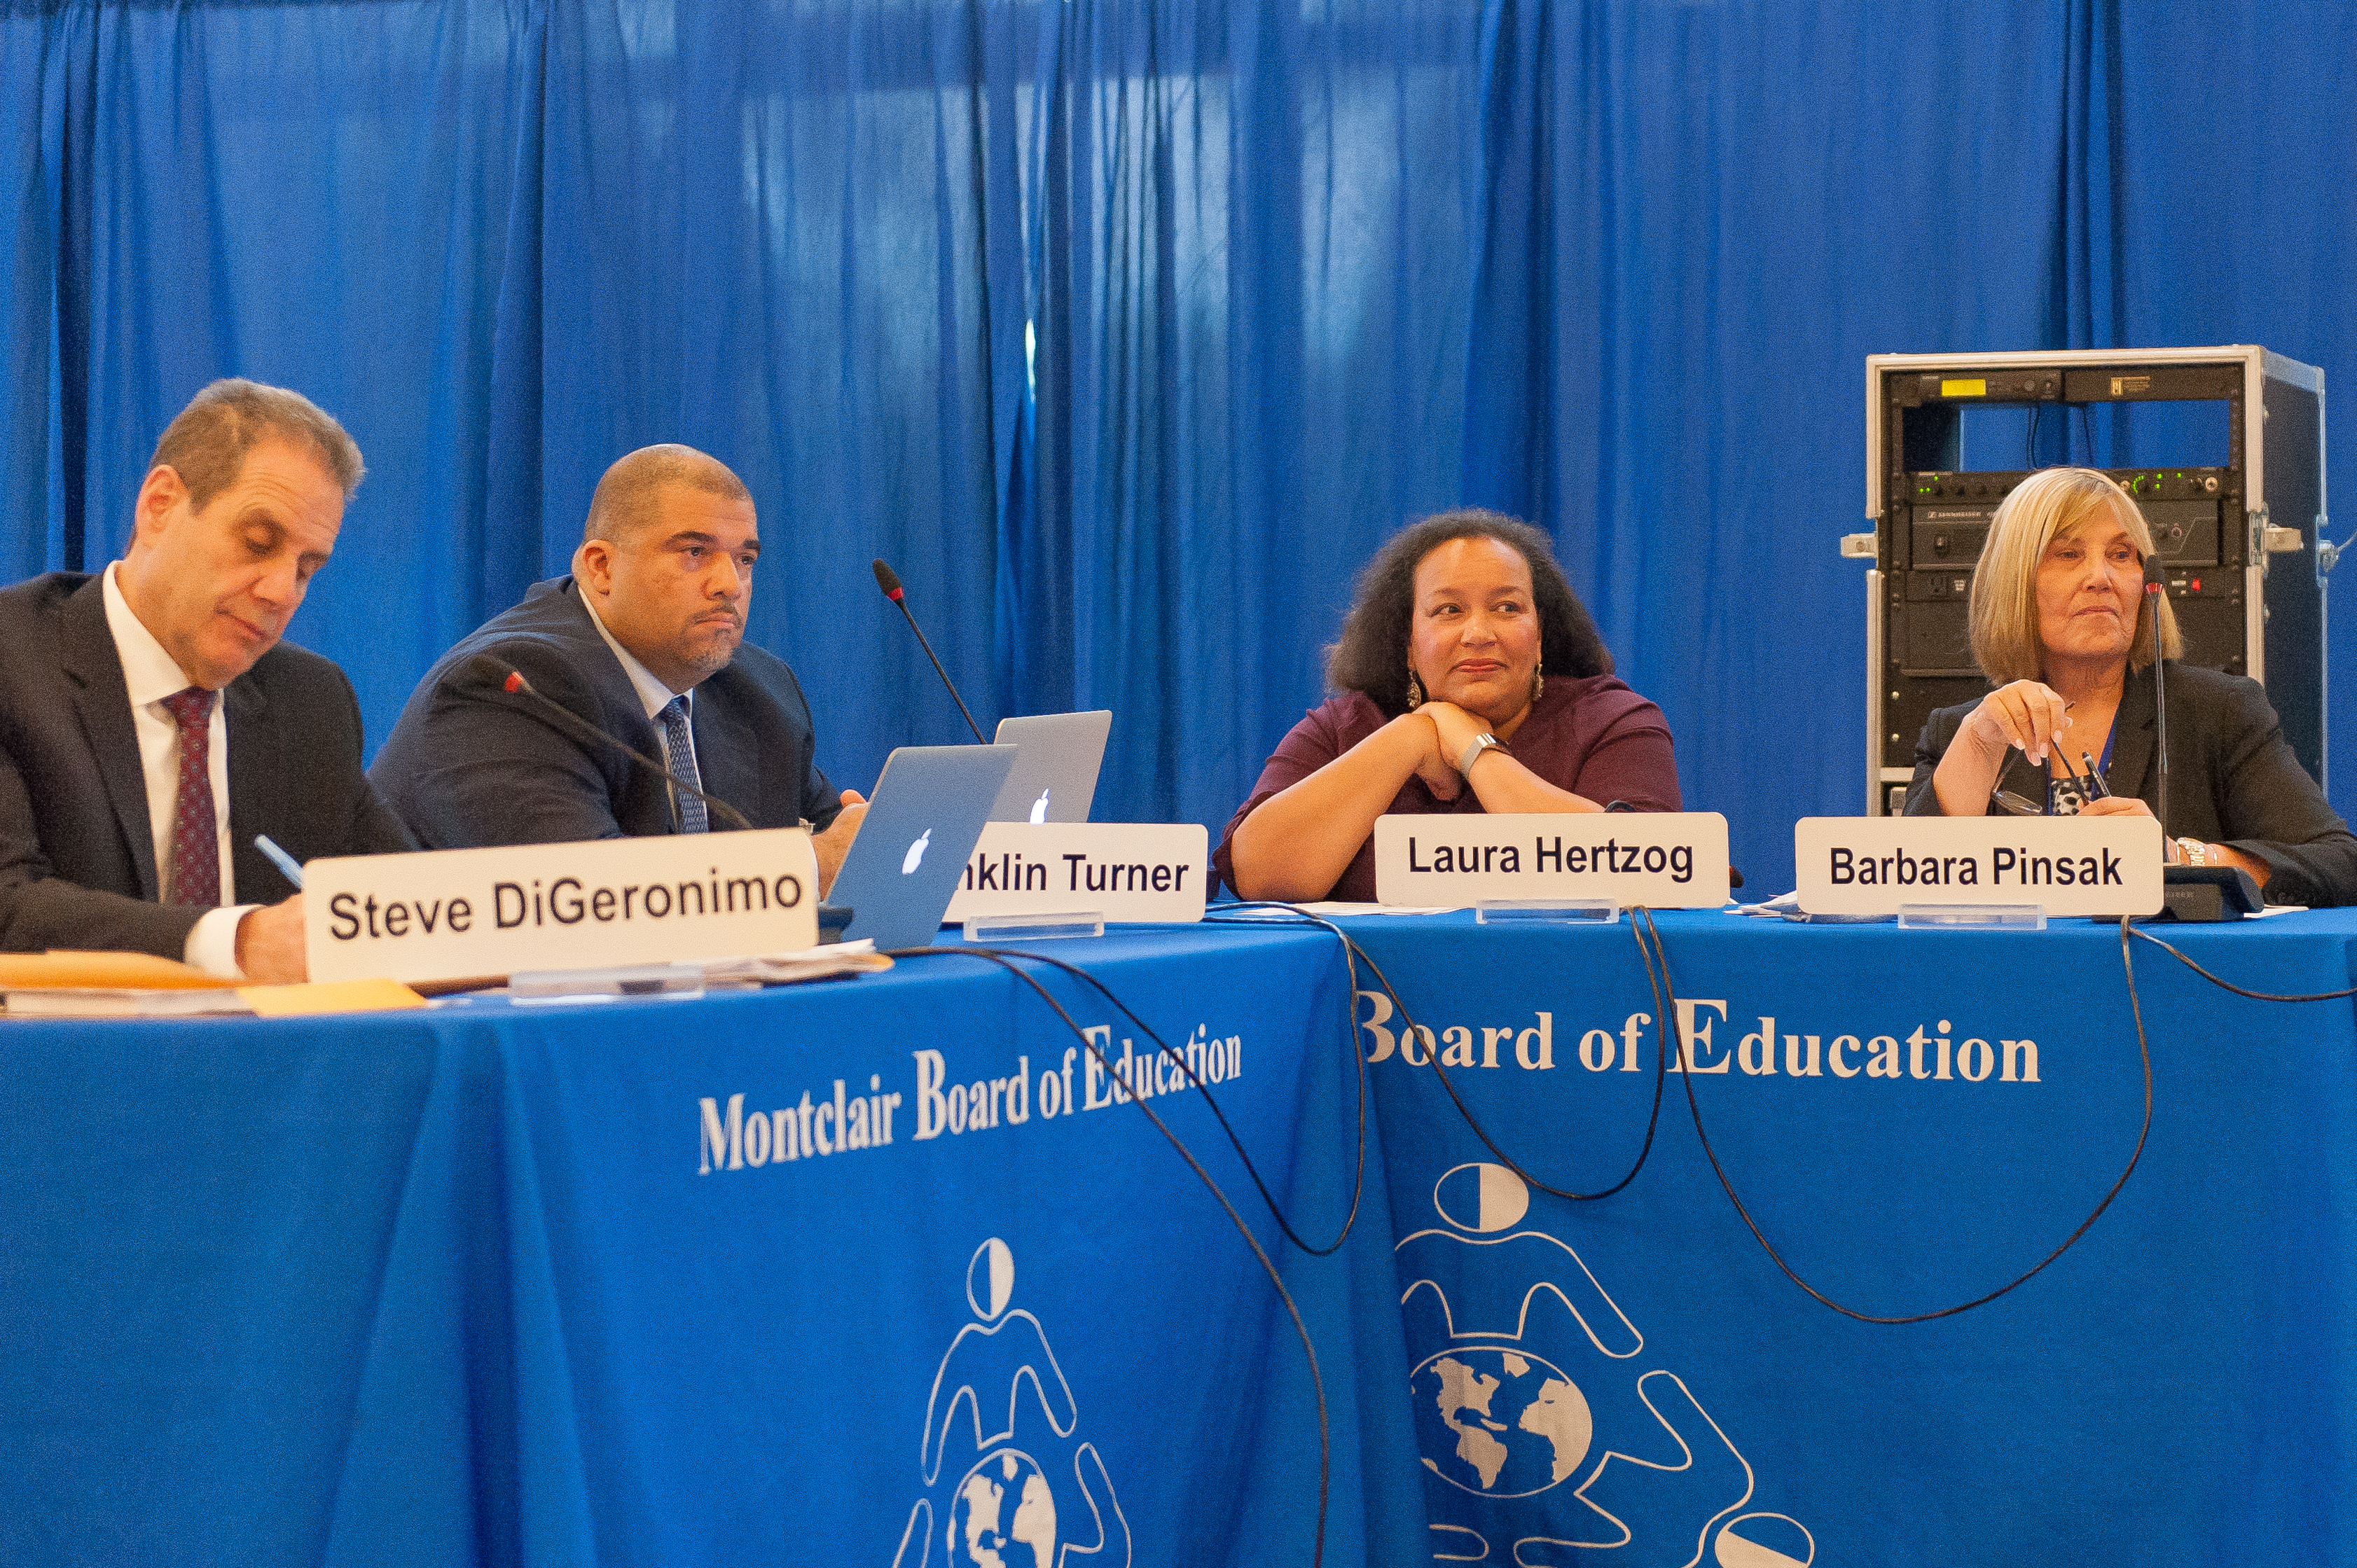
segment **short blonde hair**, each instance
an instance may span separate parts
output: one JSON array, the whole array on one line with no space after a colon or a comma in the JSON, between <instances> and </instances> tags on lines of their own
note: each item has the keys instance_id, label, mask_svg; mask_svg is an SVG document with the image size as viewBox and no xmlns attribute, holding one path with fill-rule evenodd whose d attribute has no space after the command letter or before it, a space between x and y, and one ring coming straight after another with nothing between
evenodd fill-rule
<instances>
[{"instance_id":1,"label":"short blonde hair","mask_svg":"<svg viewBox=\"0 0 2357 1568\"><path fill-rule=\"evenodd\" d=\"M1969 594L1970 644L1975 661L1995 685L2043 677L2044 657L2037 603L2037 575L2047 547L2056 539L2075 535L2107 506L2115 508L2122 525L2141 556L2151 556L2155 549L2150 531L2133 498L2107 476L2093 469L2061 467L2040 470L2014 489L1996 510ZM2169 600L2139 593L2136 628L2127 655L2131 670L2142 670L2155 659L2156 617L2160 657L2180 658L2183 645Z\"/></svg>"}]
</instances>

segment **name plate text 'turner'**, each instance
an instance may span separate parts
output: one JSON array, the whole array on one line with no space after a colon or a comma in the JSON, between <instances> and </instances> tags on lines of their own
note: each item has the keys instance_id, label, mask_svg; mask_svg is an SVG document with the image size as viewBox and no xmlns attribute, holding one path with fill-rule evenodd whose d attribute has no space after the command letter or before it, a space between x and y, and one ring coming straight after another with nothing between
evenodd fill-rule
<instances>
[{"instance_id":1,"label":"name plate text 'turner'","mask_svg":"<svg viewBox=\"0 0 2357 1568\"><path fill-rule=\"evenodd\" d=\"M1201 824L1039 823L996 822L986 824L944 917L952 922L1013 916L1096 912L1107 922L1193 922L1202 919L1210 873L1208 835Z\"/></svg>"},{"instance_id":2,"label":"name plate text 'turner'","mask_svg":"<svg viewBox=\"0 0 2357 1568\"><path fill-rule=\"evenodd\" d=\"M2158 822L2149 816L1983 817L1803 818L1794 827L1798 903L1806 913L1890 916L1907 906L2040 906L2048 917L2148 915L2163 907L2162 843Z\"/></svg>"},{"instance_id":3,"label":"name plate text 'turner'","mask_svg":"<svg viewBox=\"0 0 2357 1568\"><path fill-rule=\"evenodd\" d=\"M810 835L799 828L319 859L306 865L306 950L313 982L373 977L419 982L621 964L751 956L805 949L816 945L817 868Z\"/></svg>"},{"instance_id":4,"label":"name plate text 'turner'","mask_svg":"<svg viewBox=\"0 0 2357 1568\"><path fill-rule=\"evenodd\" d=\"M1407 906L1469 905L1490 899L1608 900L1617 908L1718 908L1728 897L1727 824L1723 815L1713 812L1660 813L1608 812L1569 814L1404 814L1381 816L1373 827L1379 901Z\"/></svg>"}]
</instances>

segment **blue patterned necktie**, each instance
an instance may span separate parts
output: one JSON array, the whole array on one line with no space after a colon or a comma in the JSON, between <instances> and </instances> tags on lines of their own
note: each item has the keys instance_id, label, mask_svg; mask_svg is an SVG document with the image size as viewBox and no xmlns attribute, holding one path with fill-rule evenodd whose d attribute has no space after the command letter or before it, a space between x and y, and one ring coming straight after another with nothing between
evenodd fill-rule
<instances>
[{"instance_id":1,"label":"blue patterned necktie","mask_svg":"<svg viewBox=\"0 0 2357 1568\"><path fill-rule=\"evenodd\" d=\"M675 696L660 713L669 768L676 779L699 787L701 782L689 735L689 725L684 696ZM683 789L674 789L681 832L700 833L709 832L705 801Z\"/></svg>"}]
</instances>

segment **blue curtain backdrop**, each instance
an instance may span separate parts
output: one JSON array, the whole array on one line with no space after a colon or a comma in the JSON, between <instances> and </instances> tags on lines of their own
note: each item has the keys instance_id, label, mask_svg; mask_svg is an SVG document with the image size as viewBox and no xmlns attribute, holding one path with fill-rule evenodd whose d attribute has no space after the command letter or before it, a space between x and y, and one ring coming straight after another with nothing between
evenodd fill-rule
<instances>
[{"instance_id":1,"label":"blue curtain backdrop","mask_svg":"<svg viewBox=\"0 0 2357 1568\"><path fill-rule=\"evenodd\" d=\"M8 576L108 560L160 424L205 380L237 372L300 387L346 420L372 469L293 634L351 671L375 739L435 654L566 560L597 475L635 445L681 439L720 455L754 488L767 545L752 632L802 671L833 775L864 789L893 745L959 739L956 714L868 578L870 557L891 559L968 698L984 716L1102 704L1117 713L1099 815L1223 822L1282 732L1321 694L1320 663L1361 562L1402 521L1458 501L1503 507L1547 527L1631 682L1669 714L1689 802L1731 817L1737 859L1769 890L1789 885L1792 818L1861 807L1863 567L1835 552L1863 514L1863 358L1871 351L2260 342L2341 375L2356 360L2357 21L2342 0L1986 0L1097 4L1097 0L430 0L161 5L0 3L0 101L14 150L0 210L0 551ZM2357 725L2338 703L2330 764L2344 812L2357 786ZM2104 460L2168 460L2107 427ZM2334 467L2352 456L2347 418L2331 424Z\"/></svg>"}]
</instances>

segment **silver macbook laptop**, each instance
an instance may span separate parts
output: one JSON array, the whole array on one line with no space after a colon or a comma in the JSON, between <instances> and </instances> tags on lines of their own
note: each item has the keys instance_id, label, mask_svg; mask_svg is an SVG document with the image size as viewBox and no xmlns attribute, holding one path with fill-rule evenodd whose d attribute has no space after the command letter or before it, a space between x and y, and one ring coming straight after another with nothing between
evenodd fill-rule
<instances>
[{"instance_id":1,"label":"silver macbook laptop","mask_svg":"<svg viewBox=\"0 0 2357 1568\"><path fill-rule=\"evenodd\" d=\"M867 812L827 897L828 904L852 909L845 939L871 939L879 950L931 945L1002 786L1018 754L1012 745L903 747L892 751L875 789Z\"/></svg>"},{"instance_id":2,"label":"silver macbook laptop","mask_svg":"<svg viewBox=\"0 0 2357 1568\"><path fill-rule=\"evenodd\" d=\"M996 744L1017 746L1020 753L988 815L992 822L1082 822L1088 821L1112 716L1110 710L1003 718L994 736Z\"/></svg>"}]
</instances>

